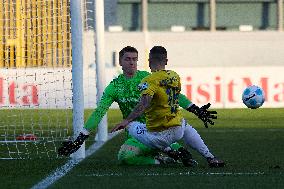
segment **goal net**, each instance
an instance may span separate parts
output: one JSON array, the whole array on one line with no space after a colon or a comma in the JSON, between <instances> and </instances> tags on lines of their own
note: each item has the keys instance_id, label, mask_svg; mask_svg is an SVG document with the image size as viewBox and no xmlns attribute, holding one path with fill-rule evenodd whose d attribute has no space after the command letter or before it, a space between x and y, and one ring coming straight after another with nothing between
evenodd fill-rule
<instances>
[{"instance_id":1,"label":"goal net","mask_svg":"<svg viewBox=\"0 0 284 189\"><path fill-rule=\"evenodd\" d=\"M67 139L73 136L72 100L73 96L72 87L73 89L72 75L71 38L70 0L0 0L0 109L0 159L52 158L58 158L57 154L57 150L62 141ZM95 96L95 70L85 70L84 77L86 94L85 103L86 107L90 107L95 104L95 98L88 99L89 96ZM89 29L86 21L83 30L83 42L88 51L84 52L90 54L84 56L90 59L84 59L84 63L88 66L94 61L94 49L93 32ZM82 11L86 6L86 2L82 4ZM85 10L82 18L88 16Z\"/></svg>"}]
</instances>

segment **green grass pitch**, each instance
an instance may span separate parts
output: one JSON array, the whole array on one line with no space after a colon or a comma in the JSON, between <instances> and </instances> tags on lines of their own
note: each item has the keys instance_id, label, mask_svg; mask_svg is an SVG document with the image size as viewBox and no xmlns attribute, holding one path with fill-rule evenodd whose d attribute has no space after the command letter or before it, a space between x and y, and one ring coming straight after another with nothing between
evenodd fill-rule
<instances>
[{"instance_id":1,"label":"green grass pitch","mask_svg":"<svg viewBox=\"0 0 284 189\"><path fill-rule=\"evenodd\" d=\"M217 109L218 113L218 119L213 126L207 129L201 123L194 115L186 112L184 114L190 124L195 127L213 153L224 160L228 164L223 168L208 168L206 161L197 153L191 150L195 159L199 162L198 167L192 168L187 168L180 165L144 166L123 166L118 164L116 154L124 140L124 134L119 135L107 143L93 155L84 160L66 175L49 187L52 188L159 188L211 188L274 188L284 188L284 108L275 109L261 108L256 110L244 109ZM1 188L13 188L17 189L24 188L29 188L36 184L51 173L58 167L64 164L68 159L33 158L24 160L0 160L0 178ZM117 110L110 110L108 115L110 127L121 120L121 113ZM30 112L26 114L22 113L21 119L28 123L29 119ZM5 119L7 111L0 110L0 120ZM53 110L55 115L62 114L63 112ZM91 114L89 109L85 114L86 117ZM88 145L92 142L88 140Z\"/></svg>"}]
</instances>

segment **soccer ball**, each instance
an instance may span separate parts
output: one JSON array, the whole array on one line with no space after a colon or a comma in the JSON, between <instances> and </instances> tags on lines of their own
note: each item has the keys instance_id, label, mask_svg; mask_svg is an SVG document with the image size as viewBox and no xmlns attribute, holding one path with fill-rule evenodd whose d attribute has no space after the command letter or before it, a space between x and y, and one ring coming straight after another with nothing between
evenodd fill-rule
<instances>
[{"instance_id":1,"label":"soccer ball","mask_svg":"<svg viewBox=\"0 0 284 189\"><path fill-rule=\"evenodd\" d=\"M251 85L253 86L248 86L244 91L242 95L242 99L244 104L249 108L254 109L258 108L263 105L263 104L265 100L265 95L263 90L259 86Z\"/></svg>"}]
</instances>

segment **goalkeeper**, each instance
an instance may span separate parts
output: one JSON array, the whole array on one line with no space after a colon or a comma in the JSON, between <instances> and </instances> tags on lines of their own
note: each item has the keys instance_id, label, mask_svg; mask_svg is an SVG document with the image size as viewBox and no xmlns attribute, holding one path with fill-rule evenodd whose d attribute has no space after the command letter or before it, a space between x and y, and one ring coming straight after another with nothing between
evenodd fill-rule
<instances>
[{"instance_id":1,"label":"goalkeeper","mask_svg":"<svg viewBox=\"0 0 284 189\"><path fill-rule=\"evenodd\" d=\"M107 86L105 90L98 106L88 119L84 126L84 128L75 141L58 149L59 155L69 155L77 150L84 141L89 135L91 130L95 129L113 102L117 102L122 113L124 120L130 114L139 101L140 97L140 92L137 86L139 85L142 79L151 74L145 71L137 71L138 51L133 47L128 46L119 51L119 63L124 73L120 75ZM163 158L157 157L157 151L147 147L126 133L127 139L121 147L118 153L118 159L121 164L144 165L165 163ZM208 124L215 124L212 120L218 118L213 114L217 113L208 111L209 105L200 109L189 101L184 95L180 95L179 102L181 107L197 115L204 123L207 128ZM191 147L195 149L207 159L209 166L214 167L219 167L223 163L212 155L195 129L191 127L192 131L192 140ZM145 123L145 116L141 116L136 119L137 122ZM178 149L182 147L177 143L175 143L170 146L174 149Z\"/></svg>"}]
</instances>

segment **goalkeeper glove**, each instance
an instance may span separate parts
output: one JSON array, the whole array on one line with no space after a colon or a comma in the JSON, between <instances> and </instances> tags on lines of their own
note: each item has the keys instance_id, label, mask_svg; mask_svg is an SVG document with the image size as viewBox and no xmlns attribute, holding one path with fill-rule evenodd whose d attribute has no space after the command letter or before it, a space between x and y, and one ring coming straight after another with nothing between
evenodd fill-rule
<instances>
[{"instance_id":1,"label":"goalkeeper glove","mask_svg":"<svg viewBox=\"0 0 284 189\"><path fill-rule=\"evenodd\" d=\"M72 141L65 141L63 142L61 147L58 149L58 153L59 155L68 156L73 153L77 151L88 137L90 136L88 135L86 135L81 132L80 133L79 135L74 142Z\"/></svg>"},{"instance_id":2,"label":"goalkeeper glove","mask_svg":"<svg viewBox=\"0 0 284 189\"><path fill-rule=\"evenodd\" d=\"M217 117L218 116L214 115L218 113L215 111L208 111L208 110L211 105L209 102L208 104L204 105L200 108L194 104L187 108L186 110L193 113L200 119L203 121L205 127L208 128L208 123L212 125L214 125L214 121L213 123L212 119L217 119Z\"/></svg>"}]
</instances>

